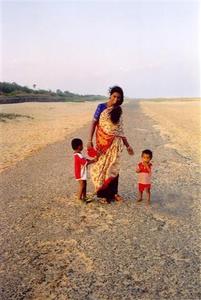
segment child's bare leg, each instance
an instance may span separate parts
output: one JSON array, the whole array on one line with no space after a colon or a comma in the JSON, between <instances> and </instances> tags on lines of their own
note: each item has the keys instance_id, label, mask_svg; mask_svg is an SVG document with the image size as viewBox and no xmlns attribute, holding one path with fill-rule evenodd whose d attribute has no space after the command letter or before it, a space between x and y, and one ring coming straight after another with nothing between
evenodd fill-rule
<instances>
[{"instance_id":1,"label":"child's bare leg","mask_svg":"<svg viewBox=\"0 0 201 300\"><path fill-rule=\"evenodd\" d=\"M87 181L85 180L83 180L83 185L82 198L84 201L86 199L86 195L87 185Z\"/></svg>"},{"instance_id":2,"label":"child's bare leg","mask_svg":"<svg viewBox=\"0 0 201 300\"><path fill-rule=\"evenodd\" d=\"M83 199L83 195L84 185L84 181L83 180L79 180L78 183L79 183L78 192L78 199L81 200Z\"/></svg>"},{"instance_id":3,"label":"child's bare leg","mask_svg":"<svg viewBox=\"0 0 201 300\"><path fill-rule=\"evenodd\" d=\"M142 200L143 192L139 191L138 192L138 197L137 202L141 202Z\"/></svg>"},{"instance_id":4,"label":"child's bare leg","mask_svg":"<svg viewBox=\"0 0 201 300\"><path fill-rule=\"evenodd\" d=\"M147 205L150 205L150 199L151 195L150 188L148 188L146 189L147 201Z\"/></svg>"}]
</instances>

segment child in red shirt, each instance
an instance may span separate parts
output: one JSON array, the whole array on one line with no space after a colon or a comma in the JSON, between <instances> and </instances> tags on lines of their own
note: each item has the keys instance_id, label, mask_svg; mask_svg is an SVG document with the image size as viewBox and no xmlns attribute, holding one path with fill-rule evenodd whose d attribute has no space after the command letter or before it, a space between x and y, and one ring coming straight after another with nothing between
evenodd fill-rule
<instances>
[{"instance_id":1,"label":"child in red shirt","mask_svg":"<svg viewBox=\"0 0 201 300\"><path fill-rule=\"evenodd\" d=\"M77 138L76 138L71 141L71 144L74 151L74 167L75 179L77 180L79 184L78 195L78 199L80 200L87 201L86 195L87 183L87 165L88 165L98 160L96 158L92 160L86 159L82 154L83 147L83 143L81 139Z\"/></svg>"},{"instance_id":2,"label":"child in red shirt","mask_svg":"<svg viewBox=\"0 0 201 300\"><path fill-rule=\"evenodd\" d=\"M147 197L147 205L151 204L150 203L151 189L151 174L152 165L150 161L151 161L152 157L152 151L147 149L143 151L142 152L141 156L142 160L138 165L136 169L136 173L138 173L138 183L139 197L137 201L137 202L141 202L142 200L144 190L146 191Z\"/></svg>"}]
</instances>

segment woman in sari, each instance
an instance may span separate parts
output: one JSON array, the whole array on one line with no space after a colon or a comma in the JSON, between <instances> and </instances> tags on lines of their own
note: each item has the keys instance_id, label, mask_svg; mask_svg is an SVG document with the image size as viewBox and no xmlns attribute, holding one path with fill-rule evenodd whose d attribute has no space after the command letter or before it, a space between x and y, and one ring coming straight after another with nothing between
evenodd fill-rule
<instances>
[{"instance_id":1,"label":"woman in sari","mask_svg":"<svg viewBox=\"0 0 201 300\"><path fill-rule=\"evenodd\" d=\"M88 149L93 147L93 135L96 130L96 149L98 153L98 158L97 162L93 164L90 170L91 178L94 185L97 196L103 199L101 201L103 204L112 200L121 201L124 199L118 194L118 183L120 167L120 156L123 149L123 145L125 145L129 154L133 155L134 153L132 148L129 144L123 132L123 125L121 103L122 105L124 98L123 91L118 85L110 89L110 97L107 103L103 103L99 104L95 113L90 132L89 140L87 145Z\"/></svg>"}]
</instances>

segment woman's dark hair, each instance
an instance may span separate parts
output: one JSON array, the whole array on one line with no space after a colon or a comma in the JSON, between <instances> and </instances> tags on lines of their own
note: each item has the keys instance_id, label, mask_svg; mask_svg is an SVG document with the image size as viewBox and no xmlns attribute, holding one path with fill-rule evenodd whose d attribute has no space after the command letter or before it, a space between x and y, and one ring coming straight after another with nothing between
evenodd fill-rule
<instances>
[{"instance_id":1,"label":"woman's dark hair","mask_svg":"<svg viewBox=\"0 0 201 300\"><path fill-rule=\"evenodd\" d=\"M120 117L122 113L122 108L119 106L115 106L110 113L110 117L113 124L115 124L119 122Z\"/></svg>"},{"instance_id":2,"label":"woman's dark hair","mask_svg":"<svg viewBox=\"0 0 201 300\"><path fill-rule=\"evenodd\" d=\"M153 155L152 151L148 149L142 151L142 155L141 155L142 157L144 153L145 154L149 155L150 159L152 159Z\"/></svg>"},{"instance_id":3,"label":"woman's dark hair","mask_svg":"<svg viewBox=\"0 0 201 300\"><path fill-rule=\"evenodd\" d=\"M77 150L79 146L83 145L83 144L82 140L78 138L74 138L71 142L71 145L73 150Z\"/></svg>"},{"instance_id":4,"label":"woman's dark hair","mask_svg":"<svg viewBox=\"0 0 201 300\"><path fill-rule=\"evenodd\" d=\"M122 113L122 108L119 106L123 103L124 99L124 94L122 88L118 86L114 86L109 89L110 96L114 93L116 92L120 94L121 98L116 104L113 108L111 112L110 113L111 120L114 124L118 123L119 120Z\"/></svg>"}]
</instances>

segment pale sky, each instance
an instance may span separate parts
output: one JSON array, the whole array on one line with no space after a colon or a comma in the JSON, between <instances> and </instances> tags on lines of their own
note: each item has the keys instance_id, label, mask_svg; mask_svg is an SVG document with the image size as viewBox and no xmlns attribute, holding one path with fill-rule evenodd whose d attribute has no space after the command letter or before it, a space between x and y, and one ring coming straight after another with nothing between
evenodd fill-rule
<instances>
[{"instance_id":1,"label":"pale sky","mask_svg":"<svg viewBox=\"0 0 201 300\"><path fill-rule=\"evenodd\" d=\"M1 74L0 81L15 82L32 88L34 83L40 88L56 90L60 89L82 94L98 94L107 95L108 88L113 85L119 85L123 88L126 95L130 97L195 97L200 95L199 20L199 1L84 1L39 1L1 1Z\"/></svg>"}]
</instances>

